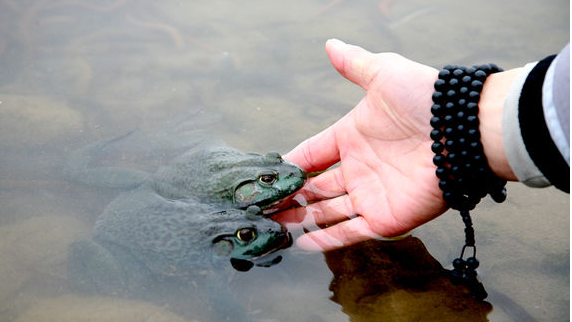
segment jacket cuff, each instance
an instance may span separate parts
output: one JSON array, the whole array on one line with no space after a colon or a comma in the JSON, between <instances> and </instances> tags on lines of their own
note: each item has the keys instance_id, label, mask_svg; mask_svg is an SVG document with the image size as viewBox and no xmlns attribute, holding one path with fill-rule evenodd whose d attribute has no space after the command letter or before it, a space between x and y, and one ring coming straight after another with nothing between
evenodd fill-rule
<instances>
[{"instance_id":1,"label":"jacket cuff","mask_svg":"<svg viewBox=\"0 0 572 322\"><path fill-rule=\"evenodd\" d=\"M526 65L523 70L516 78L504 102L502 124L502 131L503 141L506 157L513 172L520 182L532 187L545 187L551 184L544 176L532 160L527 150L522 137L519 119L519 102L523 86L531 70L536 66L537 62L533 62Z\"/></svg>"}]
</instances>

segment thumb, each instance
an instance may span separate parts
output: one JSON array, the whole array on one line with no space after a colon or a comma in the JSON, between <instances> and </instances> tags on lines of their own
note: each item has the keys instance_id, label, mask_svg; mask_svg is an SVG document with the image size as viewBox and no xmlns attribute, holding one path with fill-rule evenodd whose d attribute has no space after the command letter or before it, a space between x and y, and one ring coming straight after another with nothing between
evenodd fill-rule
<instances>
[{"instance_id":1,"label":"thumb","mask_svg":"<svg viewBox=\"0 0 572 322\"><path fill-rule=\"evenodd\" d=\"M337 39L329 39L325 44L326 51L333 66L337 69L339 73L347 79L367 90L369 85L375 76L381 69L379 57L372 53L358 46L349 45Z\"/></svg>"}]
</instances>

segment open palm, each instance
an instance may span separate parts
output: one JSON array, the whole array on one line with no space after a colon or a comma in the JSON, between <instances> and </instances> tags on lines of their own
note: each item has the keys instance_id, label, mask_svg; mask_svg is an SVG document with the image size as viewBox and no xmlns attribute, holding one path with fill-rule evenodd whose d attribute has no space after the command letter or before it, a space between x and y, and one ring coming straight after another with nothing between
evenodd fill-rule
<instances>
[{"instance_id":1,"label":"open palm","mask_svg":"<svg viewBox=\"0 0 572 322\"><path fill-rule=\"evenodd\" d=\"M362 87L366 92L365 97L346 115L333 125L302 143L286 155L285 159L297 163L309 172L328 170L310 179L296 198L309 202L307 206L288 210L275 216L277 220L286 223L299 223L306 227L317 224L324 228L306 234L298 239L298 244L307 249L325 250L345 246L371 238L402 234L443 213L446 209L435 173L432 157L429 121L431 117L430 108L434 82L437 78L438 70L413 62L393 53L373 54L359 47L348 45L336 40L329 40L326 45L326 50L333 65L344 77Z\"/></svg>"}]
</instances>

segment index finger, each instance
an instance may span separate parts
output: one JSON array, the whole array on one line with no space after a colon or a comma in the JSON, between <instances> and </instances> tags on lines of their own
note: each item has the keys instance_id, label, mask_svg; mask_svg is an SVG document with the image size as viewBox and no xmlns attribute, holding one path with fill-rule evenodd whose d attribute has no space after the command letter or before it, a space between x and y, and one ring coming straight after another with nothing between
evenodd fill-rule
<instances>
[{"instance_id":1,"label":"index finger","mask_svg":"<svg viewBox=\"0 0 572 322\"><path fill-rule=\"evenodd\" d=\"M283 156L285 159L298 165L308 172L314 172L324 170L338 162L340 159L339 152L335 135L334 126L330 126L325 130L306 140L301 143L292 150Z\"/></svg>"}]
</instances>

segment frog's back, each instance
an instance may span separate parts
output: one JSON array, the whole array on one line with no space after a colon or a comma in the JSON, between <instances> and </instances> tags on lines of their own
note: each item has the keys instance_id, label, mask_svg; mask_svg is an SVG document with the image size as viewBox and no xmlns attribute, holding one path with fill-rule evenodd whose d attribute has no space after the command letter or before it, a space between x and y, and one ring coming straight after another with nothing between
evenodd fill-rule
<instances>
[{"instance_id":1,"label":"frog's back","mask_svg":"<svg viewBox=\"0 0 572 322\"><path fill-rule=\"evenodd\" d=\"M209 257L210 252L208 239L200 233L203 225L207 225L209 220L208 214L214 210L211 206L193 201L168 200L154 193L146 184L138 189L124 193L122 197L115 200L110 204L96 222L93 233L93 239L103 245L118 245L133 255L153 272L160 275L174 275L173 268L180 267L199 269L210 268Z\"/></svg>"}]
</instances>

